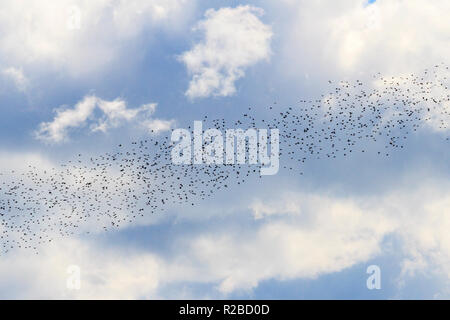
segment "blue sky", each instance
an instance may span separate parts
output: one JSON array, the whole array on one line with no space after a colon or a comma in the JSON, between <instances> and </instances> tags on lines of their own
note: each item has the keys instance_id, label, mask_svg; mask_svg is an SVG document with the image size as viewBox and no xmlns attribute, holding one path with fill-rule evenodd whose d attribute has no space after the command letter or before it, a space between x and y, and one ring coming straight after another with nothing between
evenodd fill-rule
<instances>
[{"instance_id":1,"label":"blue sky","mask_svg":"<svg viewBox=\"0 0 450 320\"><path fill-rule=\"evenodd\" d=\"M150 136L150 129L159 130L159 135L168 135L173 127L185 128L206 115L211 118L238 119L250 105L259 119L269 118L267 105L292 106L302 99L316 99L330 90L329 80L363 80L367 88L377 88L372 76L378 73L394 77L420 73L438 63L450 65L448 40L450 28L445 12L450 10L448 1L372 1L370 6L363 0L327 1L185 1L181 0L31 1L28 5L7 0L0 10L0 104L3 113L0 119L0 161L4 169L26 170L28 163L43 169L59 165L79 155L93 156L114 150L119 144ZM448 131L424 124L419 131L409 137L404 150L395 152L388 158L377 156L377 145L363 145L368 152L330 161L326 159L305 162L301 176L281 169L276 176L251 179L192 207L174 206L163 212L134 221L113 232L99 232L96 225L83 226L91 235L77 234L71 237L56 237L53 243L39 248L39 254L25 250L14 250L2 255L0 262L0 298L144 298L349 299L449 298L450 250L449 226L450 182ZM79 114L63 122L57 115L73 109L88 96L95 97L97 107L84 118ZM381 270L382 290L368 290L366 267L377 264ZM66 287L69 265L80 266L82 287L75 291ZM97 105L111 106L113 101L123 101L125 116L115 118ZM149 103L157 104L155 111L132 113ZM93 127L103 122L107 129L93 132ZM449 105L441 104L442 110L449 110Z\"/></svg>"}]
</instances>

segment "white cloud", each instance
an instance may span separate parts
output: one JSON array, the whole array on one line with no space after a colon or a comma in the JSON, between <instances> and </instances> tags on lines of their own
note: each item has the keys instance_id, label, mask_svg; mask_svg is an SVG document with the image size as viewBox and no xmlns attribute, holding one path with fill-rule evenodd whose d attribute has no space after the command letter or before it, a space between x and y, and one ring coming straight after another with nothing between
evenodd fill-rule
<instances>
[{"instance_id":1,"label":"white cloud","mask_svg":"<svg viewBox=\"0 0 450 320\"><path fill-rule=\"evenodd\" d=\"M112 101L107 101L98 99L98 105L99 109L103 112L104 116L98 120L98 123L92 126L92 131L99 131L106 132L108 129L117 127L123 122L129 122L135 120L138 116L142 116L144 118L148 117L153 114L156 108L156 104L145 104L138 108L132 109L128 109L125 101L121 99L117 99Z\"/></svg>"},{"instance_id":2,"label":"white cloud","mask_svg":"<svg viewBox=\"0 0 450 320\"><path fill-rule=\"evenodd\" d=\"M87 119L92 115L97 103L97 98L93 96L86 97L75 105L74 109L62 110L56 110L57 115L52 122L41 123L39 129L36 133L36 137L44 141L53 142L61 142L67 138L67 129L78 127L84 125Z\"/></svg>"},{"instance_id":3,"label":"white cloud","mask_svg":"<svg viewBox=\"0 0 450 320\"><path fill-rule=\"evenodd\" d=\"M404 187L384 195L375 195L371 197L361 197L341 198L321 193L283 192L268 199L257 199L250 205L255 218L259 222L252 228L246 228L246 233L234 232L208 232L193 239L191 244L192 254L204 268L202 274L213 274L220 280L218 288L222 293L228 293L255 288L262 281L270 279L287 280L301 278L315 278L324 274L337 272L382 255L388 247L384 242L388 236L393 236L400 241L401 249L396 255L403 263L404 272L400 275L404 280L407 273L427 271L442 276L448 283L450 254L450 238L447 231L450 221L447 213L450 199L448 182L443 184L437 181L428 182L414 188Z\"/></svg>"},{"instance_id":4,"label":"white cloud","mask_svg":"<svg viewBox=\"0 0 450 320\"><path fill-rule=\"evenodd\" d=\"M147 131L158 134L157 133L170 130L174 125L175 121L176 120L166 120L156 119L152 119L150 120L145 120L141 122L142 125Z\"/></svg>"},{"instance_id":5,"label":"white cloud","mask_svg":"<svg viewBox=\"0 0 450 320\"><path fill-rule=\"evenodd\" d=\"M218 285L219 294L229 294L237 290L249 290L256 287L262 280L271 279L313 278L325 273L337 272L372 257L380 251L380 240L393 227L381 221L373 225L373 219L364 216L364 212L358 210L345 211L349 208L344 205L329 212L318 212L320 218L308 226L303 226L299 223L277 222L268 222L244 234L216 232L199 234L190 239L174 239L184 245L174 255L166 258L151 252L129 252L113 247L100 248L93 242L73 240L59 241L42 249L41 253L26 264L26 253L11 254L0 262L0 269L3 275L8 274L0 287L10 286L10 281L18 282L27 281L28 290L21 290L18 297L67 298L161 298L166 285L180 286L185 282ZM65 287L67 277L66 268L70 265L79 265L82 273L81 291L71 291ZM47 282L45 290L38 289Z\"/></svg>"},{"instance_id":6,"label":"white cloud","mask_svg":"<svg viewBox=\"0 0 450 320\"><path fill-rule=\"evenodd\" d=\"M270 6L277 7L280 25L284 24L280 34L282 55L279 59L287 72L302 76L306 73L320 77L359 77L363 75L371 75L377 72L398 74L419 71L442 62L449 64L450 50L448 39L450 35L450 25L446 16L450 9L450 3L445 0L430 1L422 0L401 1L379 0L369 6L363 1L346 0L329 2L317 1L285 1L284 6L280 8L280 1L265 1Z\"/></svg>"},{"instance_id":7,"label":"white cloud","mask_svg":"<svg viewBox=\"0 0 450 320\"><path fill-rule=\"evenodd\" d=\"M0 263L0 270L3 275L0 288L10 287L12 283L22 285L20 292L10 292L10 296L24 298L175 298L165 289L172 287L182 289L187 284L206 284L212 288L217 287L212 296L222 297L237 291L254 289L263 281L271 279L283 280L316 278L324 274L335 273L384 254L386 237L394 235L400 243L400 251L396 254L403 262L403 279L416 272L427 271L441 273L448 282L450 254L450 238L447 231L450 224L450 219L446 213L450 202L448 184L435 181L428 181L418 188L404 187L388 194L365 197L342 198L321 193L309 193L294 191L264 199L256 199L248 204L259 219L253 224L246 226L246 232L240 232L239 226L235 225L236 229L215 227L195 233L180 234L170 240L171 248L176 248L163 254L142 249L133 251L113 244L100 245L93 240L65 239L41 248L39 256L30 256L28 251L9 252ZM67 276L66 267L74 264L80 266L82 274L82 288L78 291L70 291L65 287ZM46 282L45 290L41 289Z\"/></svg>"},{"instance_id":8,"label":"white cloud","mask_svg":"<svg viewBox=\"0 0 450 320\"><path fill-rule=\"evenodd\" d=\"M390 218L380 219L378 210L367 207L357 201L312 194L291 193L271 202L258 200L251 205L255 219L263 219L259 227L244 235L234 235L212 234L196 240L193 252L222 278L219 288L224 294L243 289L247 290L255 288L262 280L275 279L315 278L323 274L337 272L354 265L369 260L382 252L381 243L386 236L396 228L396 221Z\"/></svg>"},{"instance_id":9,"label":"white cloud","mask_svg":"<svg viewBox=\"0 0 450 320\"><path fill-rule=\"evenodd\" d=\"M0 16L0 56L3 64L12 65L19 65L34 71L45 66L46 69L51 68L74 75L78 75L96 73L120 57L126 49L128 57L134 53L132 44L144 31L148 34L163 31L180 30L188 18L196 1L176 0L65 0L56 1L48 0L33 0L25 1L3 0Z\"/></svg>"},{"instance_id":10,"label":"white cloud","mask_svg":"<svg viewBox=\"0 0 450 320\"><path fill-rule=\"evenodd\" d=\"M199 22L196 29L204 34L203 40L181 56L180 60L185 63L188 70L193 76L186 94L190 98L214 96L229 96L236 92L235 83L238 79L243 77L247 68L263 60L267 60L271 54L270 43L272 36L271 27L262 23L258 17L263 14L263 9L247 6L239 6L235 8L222 8L218 10L211 9L206 12L204 21Z\"/></svg>"},{"instance_id":11,"label":"white cloud","mask_svg":"<svg viewBox=\"0 0 450 320\"><path fill-rule=\"evenodd\" d=\"M160 120L150 118L156 108L156 104L145 104L137 108L128 108L126 101L120 98L110 101L103 100L95 96L86 96L71 109L57 109L55 118L50 122L45 122L40 124L39 128L35 133L36 138L43 141L53 143L59 143L67 140L70 129L83 127L90 122L90 131L95 132L100 131L105 133L112 128L116 128L125 123L136 123L138 127L145 127L150 133L153 128L157 132L169 130L173 124L173 121ZM96 108L102 112L102 116L98 117L95 112Z\"/></svg>"}]
</instances>

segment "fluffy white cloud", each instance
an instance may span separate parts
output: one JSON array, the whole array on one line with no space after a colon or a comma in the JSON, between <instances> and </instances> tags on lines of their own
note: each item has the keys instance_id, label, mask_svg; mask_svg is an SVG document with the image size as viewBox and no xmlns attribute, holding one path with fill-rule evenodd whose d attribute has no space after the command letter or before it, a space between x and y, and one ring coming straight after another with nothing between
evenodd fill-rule
<instances>
[{"instance_id":1,"label":"fluffy white cloud","mask_svg":"<svg viewBox=\"0 0 450 320\"><path fill-rule=\"evenodd\" d=\"M196 29L203 33L204 37L202 41L194 46L191 50L184 53L179 59L185 63L188 70L193 76L186 94L190 98L214 96L228 96L236 93L235 82L245 74L245 69L263 60L267 60L271 54L270 44L272 33L271 27L260 21L259 16L263 14L263 10L250 6L239 6L235 8L222 8L218 10L211 9L206 12L204 20L198 23Z\"/></svg>"},{"instance_id":2,"label":"fluffy white cloud","mask_svg":"<svg viewBox=\"0 0 450 320\"><path fill-rule=\"evenodd\" d=\"M123 121L129 122L137 118L139 114L144 113L146 114L143 116L149 116L154 113L156 108L156 104L145 104L138 108L134 109L128 109L125 101L121 99L117 99L112 101L107 101L99 99L98 104L99 109L103 112L104 116L98 120L98 123L92 126L92 131L99 131L106 132L110 128L118 127Z\"/></svg>"},{"instance_id":3,"label":"fluffy white cloud","mask_svg":"<svg viewBox=\"0 0 450 320\"><path fill-rule=\"evenodd\" d=\"M430 1L422 0L400 1L380 0L368 5L366 1L357 1L349 0L328 2L318 1L283 1L266 1L267 5L272 6L278 10L280 25L285 24L280 33L282 57L281 61L286 71L303 77L304 74L327 77L360 77L377 73L408 73L430 67L441 62L449 63L450 51L448 40L450 33L450 25L447 21L447 13L450 9L450 3L445 0Z\"/></svg>"},{"instance_id":4,"label":"fluffy white cloud","mask_svg":"<svg viewBox=\"0 0 450 320\"><path fill-rule=\"evenodd\" d=\"M85 121L92 115L97 103L97 98L93 96L85 97L85 98L75 105L74 109L62 110L56 110L57 115L52 122L41 123L39 129L36 133L37 138L45 141L54 142L60 142L67 138L67 131L69 128L78 127L85 124Z\"/></svg>"},{"instance_id":5,"label":"fluffy white cloud","mask_svg":"<svg viewBox=\"0 0 450 320\"><path fill-rule=\"evenodd\" d=\"M145 120L141 122L141 125L148 131L154 133L158 133L170 130L174 125L175 121L176 120L174 120L150 119L152 120Z\"/></svg>"},{"instance_id":6,"label":"fluffy white cloud","mask_svg":"<svg viewBox=\"0 0 450 320\"><path fill-rule=\"evenodd\" d=\"M228 228L215 227L211 230L205 229L199 233L178 235L169 242L174 249L163 254L143 249L133 251L110 244L101 245L90 240L66 239L41 248L39 256L31 256L28 251L9 252L0 263L0 270L3 275L0 288L6 288L19 283L26 287L17 292L9 293L15 297L70 298L175 298L166 289L170 287L183 288L187 284L206 284L218 290L212 296L219 297L241 290L250 290L256 287L263 281L271 279L285 280L301 278L315 278L324 274L337 272L384 254L386 237L392 235L399 241L401 251L396 253L403 261L403 277L425 270L439 272L448 282L450 254L450 238L447 231L450 224L450 219L446 213L450 202L448 183L429 181L419 188L403 187L396 191L377 196L344 198L318 193L309 193L293 191L269 198L250 201L249 205L258 221L246 227L246 232L240 232L237 225L233 232ZM67 269L71 264L81 267L81 290L68 290L65 285L68 278Z\"/></svg>"},{"instance_id":7,"label":"fluffy white cloud","mask_svg":"<svg viewBox=\"0 0 450 320\"><path fill-rule=\"evenodd\" d=\"M151 115L155 112L156 104L145 104L137 108L128 108L126 101L120 98L110 101L103 100L95 96L86 96L71 109L57 109L55 118L50 122L45 122L40 124L39 128L35 133L36 138L46 142L59 143L68 139L69 130L75 128L83 127L90 122L90 130L93 132L99 131L106 132L110 129L118 127L124 123L135 123L140 127L144 127L150 132L157 132L169 130L173 124L173 121L154 119L150 119ZM102 114L99 118L95 112L96 108L100 110Z\"/></svg>"},{"instance_id":8,"label":"fluffy white cloud","mask_svg":"<svg viewBox=\"0 0 450 320\"><path fill-rule=\"evenodd\" d=\"M129 1L121 0L62 0L58 1L46 0L33 0L25 1L3 0L0 15L0 51L1 63L7 65L18 65L31 70L41 67L53 67L59 71L66 71L73 75L77 75L97 72L121 56L126 48L128 57L132 54L133 46L128 45L145 31L155 33L156 29L169 31L179 29L185 22L196 1L176 0L133 0Z\"/></svg>"}]
</instances>

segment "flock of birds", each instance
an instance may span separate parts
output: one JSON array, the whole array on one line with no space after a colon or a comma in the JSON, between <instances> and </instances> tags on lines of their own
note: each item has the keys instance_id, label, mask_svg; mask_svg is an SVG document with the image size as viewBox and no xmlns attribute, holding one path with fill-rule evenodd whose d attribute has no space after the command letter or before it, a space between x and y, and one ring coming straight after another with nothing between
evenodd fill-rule
<instances>
[{"instance_id":1,"label":"flock of birds","mask_svg":"<svg viewBox=\"0 0 450 320\"><path fill-rule=\"evenodd\" d=\"M144 140L118 145L115 151L94 157L85 157L80 154L77 158L58 167L46 169L29 165L27 170L0 173L0 244L2 253L17 248L33 249L37 252L40 245L50 242L57 236L64 236L97 230L110 230L132 223L143 217L159 213L173 205L185 205L192 206L218 192L246 182L251 177L259 177L259 165L238 164L216 165L176 165L172 163L171 152L173 145L169 135L153 135ZM280 132L280 169L301 171L303 162L320 158L346 157L356 152L366 152L372 141L378 149L377 153L386 158L394 150L403 148L407 137L425 125L432 130L447 134L450 111L450 97L448 86L449 67L439 64L418 75L412 74L395 77L374 76L371 87L367 87L360 81L353 82L341 81L328 93L315 100L300 100L296 106L278 107L275 103L262 112L270 119L261 119L251 107L238 121L228 122L224 119L203 119L205 128L215 128L222 131L232 128L277 128Z\"/></svg>"}]
</instances>

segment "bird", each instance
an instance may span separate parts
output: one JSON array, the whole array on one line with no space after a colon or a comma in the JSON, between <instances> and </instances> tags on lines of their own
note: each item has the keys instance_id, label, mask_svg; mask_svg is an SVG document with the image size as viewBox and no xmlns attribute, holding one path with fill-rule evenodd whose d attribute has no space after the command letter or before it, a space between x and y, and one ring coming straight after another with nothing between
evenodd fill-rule
<instances>
[{"instance_id":1,"label":"bird","mask_svg":"<svg viewBox=\"0 0 450 320\"><path fill-rule=\"evenodd\" d=\"M38 253L39 247L53 241L55 237L63 237L90 232L88 226L95 225L105 232L110 232L151 215L161 214L174 205L193 207L220 192L225 192L254 178L261 178L260 173L261 164L224 164L204 165L186 164L180 165L172 163L171 154L173 144L168 134L159 134L146 137L129 143L122 142L108 152L98 155L85 155L78 153L76 159L67 161L48 170L29 165L25 171L5 171L0 173L0 254L19 249L31 250ZM448 88L449 67L441 63L416 74L412 73L396 77L377 74L373 76L369 85L365 85L361 79L354 81L328 81L329 90L315 99L301 99L293 105L282 107L276 100L264 109L252 105L238 119L218 118L206 115L203 119L205 126L222 131L232 128L279 128L280 160L283 169L303 175L304 162L322 159L333 161L339 158L348 158L359 152L367 154L369 144L373 145L377 156L387 157L405 148L408 137L427 126L446 134L449 128L450 94Z\"/></svg>"}]
</instances>

